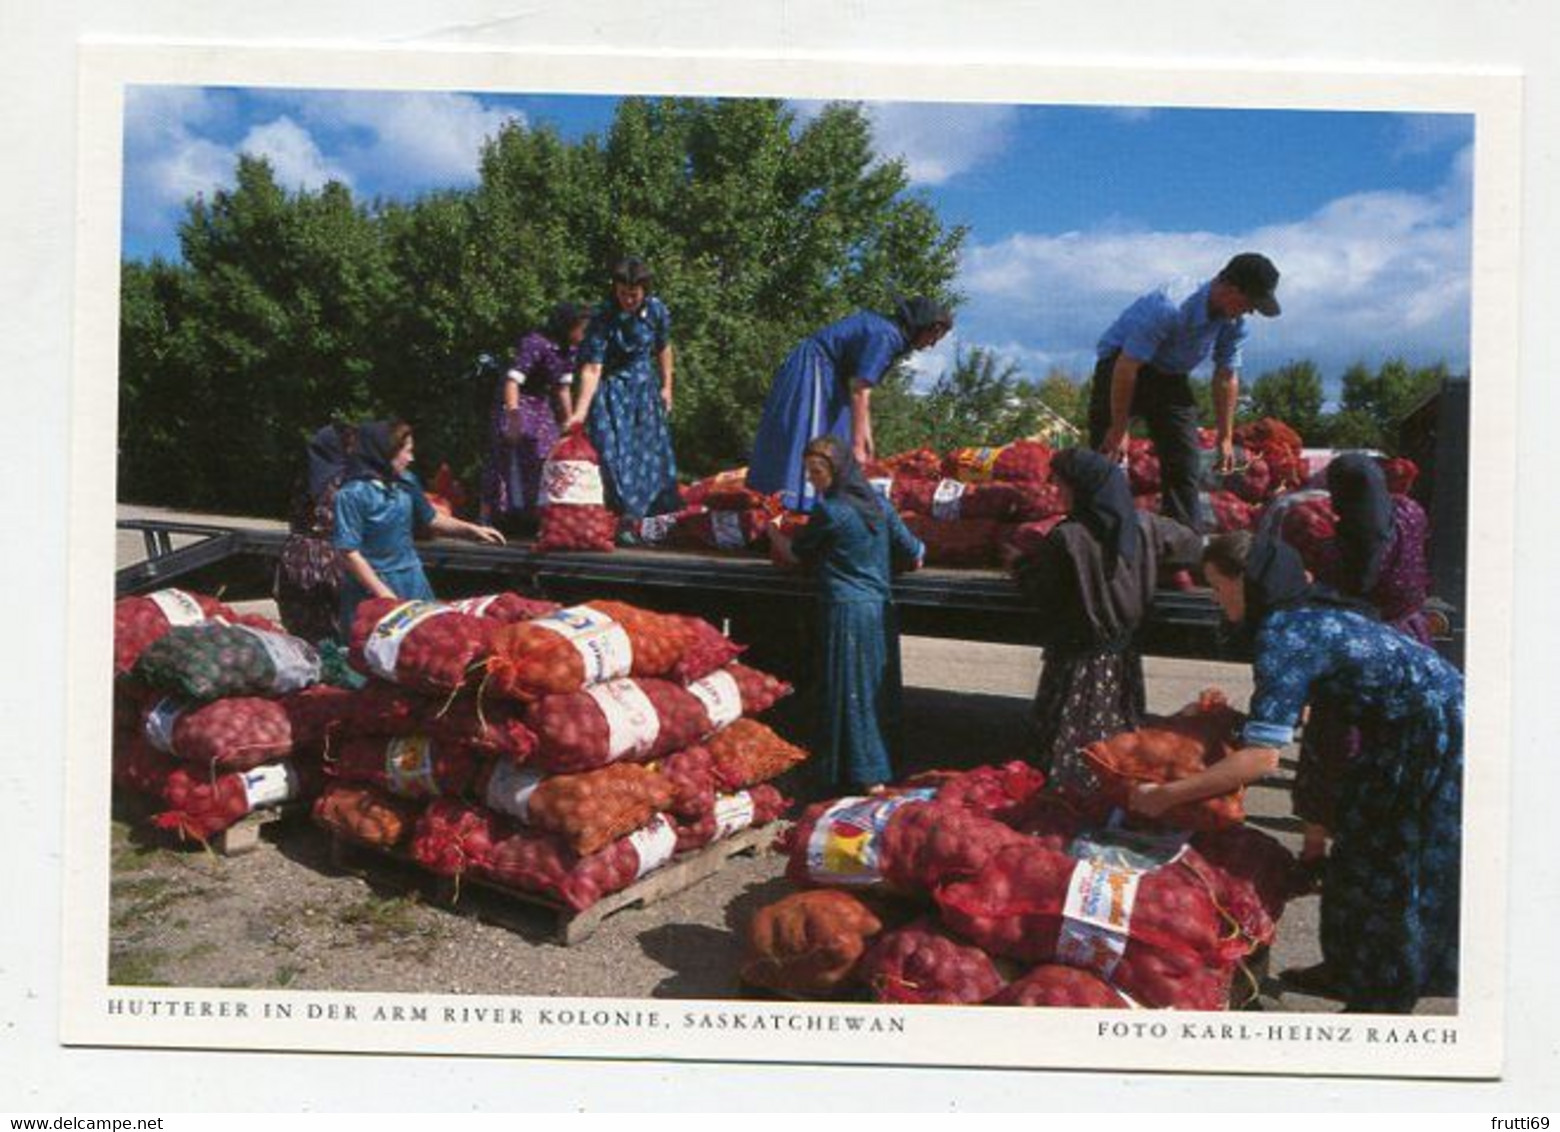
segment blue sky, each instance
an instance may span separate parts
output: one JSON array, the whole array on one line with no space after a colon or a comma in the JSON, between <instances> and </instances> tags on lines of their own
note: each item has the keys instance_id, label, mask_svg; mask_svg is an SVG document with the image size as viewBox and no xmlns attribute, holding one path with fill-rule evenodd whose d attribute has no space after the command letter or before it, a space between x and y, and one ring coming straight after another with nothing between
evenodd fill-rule
<instances>
[{"instance_id":1,"label":"blue sky","mask_svg":"<svg viewBox=\"0 0 1560 1132\"><path fill-rule=\"evenodd\" d=\"M1034 378L1055 366L1085 374L1099 334L1136 294L1176 276L1207 278L1234 252L1260 249L1283 270L1281 318L1254 320L1244 365L1248 377L1302 356L1316 360L1331 383L1356 359L1374 365L1391 356L1466 369L1469 339L1473 122L1471 116L1266 110L1109 108L884 103L869 105L879 152L904 158L913 182L948 222L969 225L957 286L966 296L954 336L914 363L924 381L942 370L959 346L984 345L1016 360ZM126 103L124 253L129 258L178 257L176 229L188 198L230 184L239 152L266 155L287 187L317 188L328 179L342 180L360 197L412 198L427 191L475 184L479 146L508 119L551 124L568 138L605 130L613 112L613 98L155 87L131 88ZM800 119L817 112L817 104L797 103Z\"/></svg>"}]
</instances>

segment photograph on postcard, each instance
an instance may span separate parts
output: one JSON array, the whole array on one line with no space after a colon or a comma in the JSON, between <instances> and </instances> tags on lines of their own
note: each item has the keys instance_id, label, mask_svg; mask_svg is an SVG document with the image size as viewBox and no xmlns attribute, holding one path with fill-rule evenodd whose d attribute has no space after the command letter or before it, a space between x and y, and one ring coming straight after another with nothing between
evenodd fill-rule
<instances>
[{"instance_id":1,"label":"photograph on postcard","mask_svg":"<svg viewBox=\"0 0 1560 1132\"><path fill-rule=\"evenodd\" d=\"M249 60L215 72L172 53L105 52L108 74L84 82L84 156L117 174L87 200L81 333L108 327L112 365L80 364L109 403L77 419L76 453L107 440L115 535L78 622L77 725L70 771L75 842L66 1040L109 1044L1485 1076L1499 1070L1501 878L1471 848L1500 835L1502 700L1465 736L1465 672L1500 681L1507 624L1478 614L1478 593L1510 584L1473 546L1471 466L1495 448L1514 373L1478 269L1513 253L1490 209L1509 195L1511 92L1495 83L1290 77L1285 98L1198 95L1164 76L943 74L919 91L892 68L852 83L725 70L607 82L579 60L532 60L524 81L467 83L431 52L407 71L304 64L281 83Z\"/></svg>"}]
</instances>

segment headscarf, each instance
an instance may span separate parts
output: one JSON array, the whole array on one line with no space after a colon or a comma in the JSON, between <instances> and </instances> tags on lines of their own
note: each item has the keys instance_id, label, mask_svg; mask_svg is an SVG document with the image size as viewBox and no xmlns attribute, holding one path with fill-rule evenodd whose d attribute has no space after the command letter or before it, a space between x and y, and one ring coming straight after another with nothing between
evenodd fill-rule
<instances>
[{"instance_id":1,"label":"headscarf","mask_svg":"<svg viewBox=\"0 0 1560 1132\"><path fill-rule=\"evenodd\" d=\"M395 422L384 420L364 422L358 426L356 450L348 460L346 479L351 480L365 479L381 481L392 486L399 478L392 465L395 452L392 446L392 432Z\"/></svg>"},{"instance_id":2,"label":"headscarf","mask_svg":"<svg viewBox=\"0 0 1560 1132\"><path fill-rule=\"evenodd\" d=\"M1299 553L1275 532L1254 537L1249 550L1243 579L1245 603L1244 627L1253 633L1268 614L1276 610L1305 605L1346 609L1374 619L1379 615L1369 603L1328 586L1311 584Z\"/></svg>"},{"instance_id":3,"label":"headscarf","mask_svg":"<svg viewBox=\"0 0 1560 1132\"><path fill-rule=\"evenodd\" d=\"M343 424L332 424L320 429L310 437L306 447L308 463L308 489L310 497L317 502L331 485L345 476L350 459L347 449L351 426Z\"/></svg>"},{"instance_id":4,"label":"headscarf","mask_svg":"<svg viewBox=\"0 0 1560 1132\"><path fill-rule=\"evenodd\" d=\"M872 531L876 531L883 518L883 504L881 498L868 481L848 447L833 435L825 435L809 443L806 450L807 455L821 455L828 460L833 471L833 479L824 497L842 500L855 511Z\"/></svg>"},{"instance_id":5,"label":"headscarf","mask_svg":"<svg viewBox=\"0 0 1560 1132\"><path fill-rule=\"evenodd\" d=\"M912 343L921 332L936 327L952 328L953 320L951 313L945 306L927 297L919 296L908 299L900 297L895 300L896 317L908 341Z\"/></svg>"},{"instance_id":6,"label":"headscarf","mask_svg":"<svg viewBox=\"0 0 1560 1132\"><path fill-rule=\"evenodd\" d=\"M1098 452L1084 448L1072 448L1059 453L1051 463L1053 474L1071 490L1073 499L1069 517L1086 527L1101 545L1106 577L1114 573L1118 560L1135 566L1141 549L1142 535L1127 479L1120 467Z\"/></svg>"},{"instance_id":7,"label":"headscarf","mask_svg":"<svg viewBox=\"0 0 1560 1132\"><path fill-rule=\"evenodd\" d=\"M543 328L544 335L559 347L566 350L569 346L568 339L570 332L576 324L591 317L589 309L573 302L564 301L556 304L552 309Z\"/></svg>"},{"instance_id":8,"label":"headscarf","mask_svg":"<svg viewBox=\"0 0 1560 1132\"><path fill-rule=\"evenodd\" d=\"M1384 473L1374 458L1361 453L1348 453L1332 461L1325 471L1333 509L1337 515L1336 534L1340 556L1341 584L1349 593L1367 594L1374 590L1379 580L1382 564L1394 532L1394 512Z\"/></svg>"}]
</instances>

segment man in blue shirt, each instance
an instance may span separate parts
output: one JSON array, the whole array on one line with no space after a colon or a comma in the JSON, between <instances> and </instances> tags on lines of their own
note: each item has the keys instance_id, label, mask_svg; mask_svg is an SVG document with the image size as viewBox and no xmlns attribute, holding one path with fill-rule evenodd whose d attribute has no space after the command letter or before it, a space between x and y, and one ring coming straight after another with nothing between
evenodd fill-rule
<instances>
[{"instance_id":1,"label":"man in blue shirt","mask_svg":"<svg viewBox=\"0 0 1560 1132\"><path fill-rule=\"evenodd\" d=\"M1188 374L1211 355L1215 366L1212 385L1220 471L1233 467L1233 428L1242 342L1246 338L1245 316L1254 310L1270 318L1281 312L1274 294L1280 272L1266 256L1249 252L1236 255L1214 279L1195 287L1165 285L1136 299L1101 337L1091 391L1089 420L1091 445L1112 459L1124 458L1131 420L1144 419L1160 463L1163 514L1195 529L1200 529L1201 509L1198 494L1197 410Z\"/></svg>"}]
</instances>

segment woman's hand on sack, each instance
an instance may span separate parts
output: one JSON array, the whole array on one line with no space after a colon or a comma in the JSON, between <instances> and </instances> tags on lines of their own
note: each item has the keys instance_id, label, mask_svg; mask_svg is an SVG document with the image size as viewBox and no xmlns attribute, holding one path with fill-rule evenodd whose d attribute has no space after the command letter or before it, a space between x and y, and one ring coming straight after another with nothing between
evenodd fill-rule
<instances>
[{"instance_id":1,"label":"woman's hand on sack","mask_svg":"<svg viewBox=\"0 0 1560 1132\"><path fill-rule=\"evenodd\" d=\"M1138 783L1132 789L1127 800L1128 810L1150 818L1158 818L1175 805L1174 796L1161 784L1149 783Z\"/></svg>"}]
</instances>

